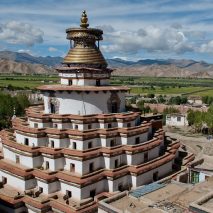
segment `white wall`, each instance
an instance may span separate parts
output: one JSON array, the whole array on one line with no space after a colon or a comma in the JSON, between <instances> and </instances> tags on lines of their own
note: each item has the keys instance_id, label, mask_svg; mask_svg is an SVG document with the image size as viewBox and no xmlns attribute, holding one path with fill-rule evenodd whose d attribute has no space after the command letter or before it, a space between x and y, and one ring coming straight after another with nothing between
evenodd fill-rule
<instances>
[{"instance_id":1,"label":"white wall","mask_svg":"<svg viewBox=\"0 0 213 213\"><path fill-rule=\"evenodd\" d=\"M34 137L26 136L16 132L15 135L16 135L16 139L17 143L24 144L25 138L28 138L29 140L29 146L47 146L47 137L38 138Z\"/></svg>"},{"instance_id":2,"label":"white wall","mask_svg":"<svg viewBox=\"0 0 213 213\"><path fill-rule=\"evenodd\" d=\"M108 191L108 187L107 180L105 179L98 181L93 184L86 186L81 189L82 191L81 195L81 199L85 199L89 197L90 197L90 192L91 190L95 190L96 191L96 195L102 192L107 191Z\"/></svg>"},{"instance_id":3,"label":"white wall","mask_svg":"<svg viewBox=\"0 0 213 213\"><path fill-rule=\"evenodd\" d=\"M74 164L75 166L75 173L81 175L83 174L83 170L82 161L72 159L68 158L65 158L65 165L64 169L68 171L70 171L70 164Z\"/></svg>"},{"instance_id":4,"label":"white wall","mask_svg":"<svg viewBox=\"0 0 213 213\"><path fill-rule=\"evenodd\" d=\"M66 148L70 146L70 140L67 138L62 139L54 138L49 137L48 140L48 147L51 147L51 141L54 141L54 148Z\"/></svg>"},{"instance_id":5,"label":"white wall","mask_svg":"<svg viewBox=\"0 0 213 213\"><path fill-rule=\"evenodd\" d=\"M122 186L131 186L132 184L132 180L130 175L128 175L112 180L108 180L109 190L109 192L112 192L119 191L118 187L121 183Z\"/></svg>"},{"instance_id":6,"label":"white wall","mask_svg":"<svg viewBox=\"0 0 213 213\"><path fill-rule=\"evenodd\" d=\"M173 126L188 126L188 121L186 115L167 115L166 118L166 125ZM179 118L180 120L177 119Z\"/></svg>"},{"instance_id":7,"label":"white wall","mask_svg":"<svg viewBox=\"0 0 213 213\"><path fill-rule=\"evenodd\" d=\"M155 169L151 170L136 177L136 185L133 185L133 187L136 187L146 184L153 182L153 174L158 171L158 177L162 177L166 175L170 172L172 171L172 161L169 162Z\"/></svg>"},{"instance_id":8,"label":"white wall","mask_svg":"<svg viewBox=\"0 0 213 213\"><path fill-rule=\"evenodd\" d=\"M138 165L144 163L144 153L146 152L142 152L132 155L127 155L127 164L130 165ZM156 147L150 150L148 150L148 160L152 160L158 157L159 157L159 147L160 146Z\"/></svg>"},{"instance_id":9,"label":"white wall","mask_svg":"<svg viewBox=\"0 0 213 213\"><path fill-rule=\"evenodd\" d=\"M123 128L123 127L127 127L127 126L130 122L131 127L135 126L136 120L131 121L122 123L124 122L118 122L118 127Z\"/></svg>"},{"instance_id":10,"label":"white wall","mask_svg":"<svg viewBox=\"0 0 213 213\"><path fill-rule=\"evenodd\" d=\"M65 165L64 169L70 171L70 165L71 163L75 165L75 173L81 175L83 175L91 173L89 170L89 164L92 163L93 163L93 165L94 171L101 168L104 168L104 164L103 157L101 156L96 158L95 158L84 161L77 160L68 158L65 158Z\"/></svg>"},{"instance_id":11,"label":"white wall","mask_svg":"<svg viewBox=\"0 0 213 213\"><path fill-rule=\"evenodd\" d=\"M0 170L0 178L2 182L2 177L6 177L7 179L7 184L21 191L22 192L26 190L31 189L35 187L36 187L36 181L35 179L25 180L20 177L20 178L16 176L14 176L10 174Z\"/></svg>"},{"instance_id":12,"label":"white wall","mask_svg":"<svg viewBox=\"0 0 213 213\"><path fill-rule=\"evenodd\" d=\"M72 85L81 86L96 86L96 80L94 79L72 79ZM69 85L69 79L67 78L61 78L61 84L65 85ZM101 85L109 85L109 80L107 79L101 79L100 82Z\"/></svg>"},{"instance_id":13,"label":"white wall","mask_svg":"<svg viewBox=\"0 0 213 213\"><path fill-rule=\"evenodd\" d=\"M88 94L83 92L79 93L72 91L70 94L66 92L64 92L60 93L56 92L56 96L60 104L59 105L59 114L78 114L83 115L105 113L109 113L107 106L107 102L111 95L111 92L107 92L105 93L101 91L97 92L99 93L91 92ZM120 112L126 111L125 110L125 94L121 92L117 93L120 98L121 102L120 107ZM46 93L44 95L44 101L45 113L50 113L49 103L49 99Z\"/></svg>"},{"instance_id":14,"label":"white wall","mask_svg":"<svg viewBox=\"0 0 213 213\"><path fill-rule=\"evenodd\" d=\"M82 192L81 188L79 188L76 184L76 187L73 183L71 186L68 182L63 182L65 181L61 182L60 181L61 189L61 193L65 195L66 194L66 190L68 190L72 192L72 198L77 200L81 200L82 198Z\"/></svg>"},{"instance_id":15,"label":"white wall","mask_svg":"<svg viewBox=\"0 0 213 213\"><path fill-rule=\"evenodd\" d=\"M110 123L100 123L100 128L103 129L108 129L109 128L108 125ZM118 123L116 122L110 122L111 126L111 128L113 128L118 127Z\"/></svg>"},{"instance_id":16,"label":"white wall","mask_svg":"<svg viewBox=\"0 0 213 213\"><path fill-rule=\"evenodd\" d=\"M38 128L42 128L51 127L52 124L48 122L47 123L43 123L39 121L38 122L34 121L28 120L29 125L31 128L35 128L35 124L38 124Z\"/></svg>"},{"instance_id":17,"label":"white wall","mask_svg":"<svg viewBox=\"0 0 213 213\"><path fill-rule=\"evenodd\" d=\"M123 146L124 145L135 145L136 143L135 144L135 140L138 136L140 139L140 143L146 142L148 139L148 132L146 132L139 135L137 135L130 137L123 137L121 138Z\"/></svg>"},{"instance_id":18,"label":"white wall","mask_svg":"<svg viewBox=\"0 0 213 213\"><path fill-rule=\"evenodd\" d=\"M56 171L64 168L65 162L65 161L64 157L58 158L52 159L54 158L49 158L45 156L44 158L43 156L43 166L45 169L46 162L49 162L49 170L54 171Z\"/></svg>"},{"instance_id":19,"label":"white wall","mask_svg":"<svg viewBox=\"0 0 213 213\"><path fill-rule=\"evenodd\" d=\"M41 167L43 159L42 158L44 157L40 156L34 157L22 155L11 151L11 150L8 149L4 146L3 148L4 158L10 160L14 162L16 162L16 156L19 156L20 161L20 165L22 165L30 168L34 168Z\"/></svg>"},{"instance_id":20,"label":"white wall","mask_svg":"<svg viewBox=\"0 0 213 213\"><path fill-rule=\"evenodd\" d=\"M120 167L120 165L128 163L127 162L126 155L124 154L115 156L108 157L104 156L104 160L105 168L108 169L115 169L115 160L118 160L118 164L119 166L117 167Z\"/></svg>"},{"instance_id":21,"label":"white wall","mask_svg":"<svg viewBox=\"0 0 213 213\"><path fill-rule=\"evenodd\" d=\"M121 137L114 137L110 138L101 138L101 146L104 147L111 147L111 141L114 140L116 144L115 147L117 145L121 145Z\"/></svg>"},{"instance_id":22,"label":"white wall","mask_svg":"<svg viewBox=\"0 0 213 213\"><path fill-rule=\"evenodd\" d=\"M73 149L73 142L76 143L76 150L84 150L88 149L88 143L91 142L92 142L92 148L98 147L101 146L100 139L101 138L92 138L94 139L83 140L85 141L78 140L70 139L70 143L69 148L72 149Z\"/></svg>"},{"instance_id":23,"label":"white wall","mask_svg":"<svg viewBox=\"0 0 213 213\"><path fill-rule=\"evenodd\" d=\"M59 181L50 182L50 183L44 181L44 182L40 180L37 179L37 187L42 187L43 189L43 194L48 194L53 193L60 190L60 185Z\"/></svg>"}]
</instances>

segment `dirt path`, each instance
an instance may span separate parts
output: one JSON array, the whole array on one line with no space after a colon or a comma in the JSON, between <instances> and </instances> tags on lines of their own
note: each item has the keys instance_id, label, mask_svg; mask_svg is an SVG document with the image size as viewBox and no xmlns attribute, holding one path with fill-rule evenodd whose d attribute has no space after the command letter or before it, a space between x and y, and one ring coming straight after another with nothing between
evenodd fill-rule
<instances>
[{"instance_id":1,"label":"dirt path","mask_svg":"<svg viewBox=\"0 0 213 213\"><path fill-rule=\"evenodd\" d=\"M186 134L186 129L183 130L183 132L182 134L180 129L178 132L169 131L169 129L165 127L166 135L167 136L173 137L178 139L186 146L188 150L196 155L196 158L202 158L204 154L206 155L213 156L213 140L207 140L207 138L203 136L198 136L196 137L192 135L193 136L183 135Z\"/></svg>"}]
</instances>

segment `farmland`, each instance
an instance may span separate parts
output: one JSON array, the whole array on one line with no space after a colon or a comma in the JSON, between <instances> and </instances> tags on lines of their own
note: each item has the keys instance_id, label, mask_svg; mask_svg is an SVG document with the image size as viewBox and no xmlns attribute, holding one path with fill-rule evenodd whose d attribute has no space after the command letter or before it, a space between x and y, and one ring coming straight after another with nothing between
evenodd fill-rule
<instances>
[{"instance_id":1,"label":"farmland","mask_svg":"<svg viewBox=\"0 0 213 213\"><path fill-rule=\"evenodd\" d=\"M131 93L140 94L146 94L151 93L165 95L188 95L209 96L213 96L213 79L200 79L172 78L158 77L160 78L154 77L131 77L113 76L111 80L111 85L125 85L131 87ZM46 84L55 84L59 82L59 79L57 75L48 76L46 75L0 75L0 88L6 88L10 87L14 89L36 89L38 86Z\"/></svg>"}]
</instances>

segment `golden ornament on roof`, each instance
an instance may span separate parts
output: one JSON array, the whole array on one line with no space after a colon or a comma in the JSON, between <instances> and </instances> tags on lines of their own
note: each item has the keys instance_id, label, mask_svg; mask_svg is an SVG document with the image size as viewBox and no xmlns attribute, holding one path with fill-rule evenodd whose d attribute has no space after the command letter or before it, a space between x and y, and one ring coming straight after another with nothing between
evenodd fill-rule
<instances>
[{"instance_id":1,"label":"golden ornament on roof","mask_svg":"<svg viewBox=\"0 0 213 213\"><path fill-rule=\"evenodd\" d=\"M83 28L86 28L90 25L87 23L88 21L87 15L85 9L82 13L81 22L80 26Z\"/></svg>"}]
</instances>

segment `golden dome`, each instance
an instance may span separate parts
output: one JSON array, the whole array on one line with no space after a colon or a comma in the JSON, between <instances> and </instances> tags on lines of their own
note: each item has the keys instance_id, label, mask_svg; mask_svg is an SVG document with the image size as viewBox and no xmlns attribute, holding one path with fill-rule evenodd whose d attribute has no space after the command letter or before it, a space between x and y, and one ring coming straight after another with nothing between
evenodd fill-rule
<instances>
[{"instance_id":1,"label":"golden dome","mask_svg":"<svg viewBox=\"0 0 213 213\"><path fill-rule=\"evenodd\" d=\"M78 64L82 63L89 64L98 64L105 65L107 64L102 54L99 49L88 48L76 47L74 48L69 50L68 54L67 55L64 59L64 63L68 63L68 64L72 63L76 63Z\"/></svg>"},{"instance_id":2,"label":"golden dome","mask_svg":"<svg viewBox=\"0 0 213 213\"><path fill-rule=\"evenodd\" d=\"M74 41L74 45L70 49L68 53L65 57L63 62L64 64L91 65L100 65L106 67L107 63L104 58L99 48L99 41L103 39L102 37L103 31L99 29L91 28L86 28L89 26L86 11L83 11L81 19L81 25L80 23L81 28L70 28L66 30L67 35L67 39L72 40ZM98 46L97 47L96 42L98 42Z\"/></svg>"}]
</instances>

